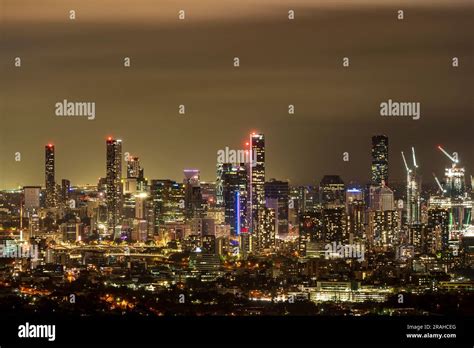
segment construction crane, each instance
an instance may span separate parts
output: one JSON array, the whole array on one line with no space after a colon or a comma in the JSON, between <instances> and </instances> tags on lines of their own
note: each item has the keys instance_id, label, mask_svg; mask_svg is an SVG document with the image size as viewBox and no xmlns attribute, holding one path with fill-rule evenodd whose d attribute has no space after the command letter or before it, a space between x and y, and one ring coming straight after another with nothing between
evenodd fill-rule
<instances>
[{"instance_id":1,"label":"construction crane","mask_svg":"<svg viewBox=\"0 0 474 348\"><path fill-rule=\"evenodd\" d=\"M414 167L417 168L418 168L418 166L416 162L415 151L414 147L412 147L412 152Z\"/></svg>"},{"instance_id":2,"label":"construction crane","mask_svg":"<svg viewBox=\"0 0 474 348\"><path fill-rule=\"evenodd\" d=\"M410 173L411 171L411 170L408 166L405 156L403 151L401 151L401 153L403 160L404 164L406 168L407 173Z\"/></svg>"},{"instance_id":3,"label":"construction crane","mask_svg":"<svg viewBox=\"0 0 474 348\"><path fill-rule=\"evenodd\" d=\"M458 162L460 161L451 155L446 151L445 151L439 144L438 149L441 150L453 163L454 164L460 163Z\"/></svg>"},{"instance_id":4,"label":"construction crane","mask_svg":"<svg viewBox=\"0 0 474 348\"><path fill-rule=\"evenodd\" d=\"M439 188L440 188L441 192L445 193L448 192L444 189L439 180L436 176L435 173L432 173L435 180Z\"/></svg>"}]
</instances>

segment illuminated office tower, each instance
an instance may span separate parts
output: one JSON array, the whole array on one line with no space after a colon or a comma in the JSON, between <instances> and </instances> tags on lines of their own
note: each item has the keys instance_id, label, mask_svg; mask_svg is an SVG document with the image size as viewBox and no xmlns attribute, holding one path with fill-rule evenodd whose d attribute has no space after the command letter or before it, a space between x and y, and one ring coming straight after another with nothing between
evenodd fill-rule
<instances>
[{"instance_id":1,"label":"illuminated office tower","mask_svg":"<svg viewBox=\"0 0 474 348\"><path fill-rule=\"evenodd\" d=\"M421 253L425 252L426 248L425 244L426 240L425 236L426 232L425 230L426 226L423 224L415 223L410 226L408 231L409 235L409 244L413 245L415 249L415 252L420 253Z\"/></svg>"},{"instance_id":2,"label":"illuminated office tower","mask_svg":"<svg viewBox=\"0 0 474 348\"><path fill-rule=\"evenodd\" d=\"M338 208L331 208L323 209L322 212L323 225L324 241L329 242L339 242L344 243L349 241L346 225L346 221L345 208L340 207Z\"/></svg>"},{"instance_id":3,"label":"illuminated office tower","mask_svg":"<svg viewBox=\"0 0 474 348\"><path fill-rule=\"evenodd\" d=\"M371 245L385 248L392 247L398 241L399 235L399 224L398 226L399 216L395 208L394 193L391 189L386 186L382 185L380 186L371 186L369 193L369 201L368 224L367 238L370 242Z\"/></svg>"},{"instance_id":4,"label":"illuminated office tower","mask_svg":"<svg viewBox=\"0 0 474 348\"><path fill-rule=\"evenodd\" d=\"M448 209L437 207L433 207L428 210L427 238L427 244L428 250L434 253L441 250L447 250L449 241L450 214Z\"/></svg>"},{"instance_id":5,"label":"illuminated office tower","mask_svg":"<svg viewBox=\"0 0 474 348\"><path fill-rule=\"evenodd\" d=\"M141 170L139 157L133 156L129 156L128 160L127 161L127 178L137 178L140 176L140 172Z\"/></svg>"},{"instance_id":6,"label":"illuminated office tower","mask_svg":"<svg viewBox=\"0 0 474 348\"><path fill-rule=\"evenodd\" d=\"M288 234L289 205L289 186L288 182L272 179L268 182L266 182L264 186L265 190L265 195L266 207L269 208L274 209L276 213L276 235L280 236L284 236Z\"/></svg>"},{"instance_id":7,"label":"illuminated office tower","mask_svg":"<svg viewBox=\"0 0 474 348\"><path fill-rule=\"evenodd\" d=\"M187 219L194 218L198 218L202 217L203 210L202 209L202 195L200 181L200 171L197 169L185 169L184 172L185 199L185 214Z\"/></svg>"},{"instance_id":8,"label":"illuminated office tower","mask_svg":"<svg viewBox=\"0 0 474 348\"><path fill-rule=\"evenodd\" d=\"M70 195L71 185L70 181L66 179L62 179L61 184L61 198L62 202L67 203L67 202L70 198Z\"/></svg>"},{"instance_id":9,"label":"illuminated office tower","mask_svg":"<svg viewBox=\"0 0 474 348\"><path fill-rule=\"evenodd\" d=\"M388 141L388 137L384 135L377 135L372 137L372 164L371 169L372 185L382 185L382 181L383 183L388 184L389 169L388 164L389 152L388 147L389 143Z\"/></svg>"},{"instance_id":10,"label":"illuminated office tower","mask_svg":"<svg viewBox=\"0 0 474 348\"><path fill-rule=\"evenodd\" d=\"M25 238L24 239L28 240L29 238L33 238L37 236L38 236L40 229L40 218L37 213L33 212L35 213L30 214L29 217L29 225L28 236Z\"/></svg>"},{"instance_id":11,"label":"illuminated office tower","mask_svg":"<svg viewBox=\"0 0 474 348\"><path fill-rule=\"evenodd\" d=\"M46 208L52 208L56 207L56 192L55 187L56 189L55 178L55 148L53 144L49 144L45 146L45 177L46 199Z\"/></svg>"},{"instance_id":12,"label":"illuminated office tower","mask_svg":"<svg viewBox=\"0 0 474 348\"><path fill-rule=\"evenodd\" d=\"M418 176L415 170L408 174L407 191L407 224L416 223L421 223L421 198L420 194L421 186L421 179L419 175Z\"/></svg>"},{"instance_id":13,"label":"illuminated office tower","mask_svg":"<svg viewBox=\"0 0 474 348\"><path fill-rule=\"evenodd\" d=\"M264 188L265 180L265 142L263 134L252 133L250 136L250 140L249 144L250 148L250 157L253 161L247 164L249 180L249 220L251 233L256 234L256 238L258 241L259 225L259 210L265 209L265 192Z\"/></svg>"},{"instance_id":14,"label":"illuminated office tower","mask_svg":"<svg viewBox=\"0 0 474 348\"><path fill-rule=\"evenodd\" d=\"M153 222L155 234L159 234L164 231L165 223L182 223L185 219L185 189L184 185L171 180L151 180L150 191L150 196L152 201L154 222Z\"/></svg>"},{"instance_id":15,"label":"illuminated office tower","mask_svg":"<svg viewBox=\"0 0 474 348\"><path fill-rule=\"evenodd\" d=\"M137 188L139 191L145 191L147 184L146 180L144 177L144 170L141 166L139 157L135 156L129 156L126 163L127 167L127 177L124 182L128 182L135 181Z\"/></svg>"},{"instance_id":16,"label":"illuminated office tower","mask_svg":"<svg viewBox=\"0 0 474 348\"><path fill-rule=\"evenodd\" d=\"M254 252L254 247L255 243L254 240L254 236L248 232L242 232L239 236L239 243L240 247L239 252L243 259L247 259L248 255Z\"/></svg>"},{"instance_id":17,"label":"illuminated office tower","mask_svg":"<svg viewBox=\"0 0 474 348\"><path fill-rule=\"evenodd\" d=\"M368 214L367 239L372 247L373 246L382 247L386 249L393 246L397 242L398 234L398 215L397 211L389 210L382 211L382 210L373 211L371 210Z\"/></svg>"},{"instance_id":18,"label":"illuminated office tower","mask_svg":"<svg viewBox=\"0 0 474 348\"><path fill-rule=\"evenodd\" d=\"M346 203L347 229L351 243L353 238L362 238L364 231L365 204L363 190L356 188L351 188L346 191Z\"/></svg>"},{"instance_id":19,"label":"illuminated office tower","mask_svg":"<svg viewBox=\"0 0 474 348\"><path fill-rule=\"evenodd\" d=\"M321 181L319 186L320 202L324 208L339 208L344 207L345 203L345 187L344 183L340 177L336 175L325 175Z\"/></svg>"},{"instance_id":20,"label":"illuminated office tower","mask_svg":"<svg viewBox=\"0 0 474 348\"><path fill-rule=\"evenodd\" d=\"M319 199L318 195L319 188L315 186L301 186L293 189L291 194L293 199L292 203L294 208L298 210L299 214L310 211L315 211L319 209L318 203Z\"/></svg>"},{"instance_id":21,"label":"illuminated office tower","mask_svg":"<svg viewBox=\"0 0 474 348\"><path fill-rule=\"evenodd\" d=\"M108 214L108 227L114 238L118 237L116 229L120 223L122 198L122 187L121 183L122 173L122 141L118 139L113 139L112 137L108 137L106 141L106 194Z\"/></svg>"},{"instance_id":22,"label":"illuminated office tower","mask_svg":"<svg viewBox=\"0 0 474 348\"><path fill-rule=\"evenodd\" d=\"M257 238L256 242L258 251L268 250L274 248L276 239L275 232L276 228L276 213L274 209L264 207L264 208L259 209L259 224Z\"/></svg>"},{"instance_id":23,"label":"illuminated office tower","mask_svg":"<svg viewBox=\"0 0 474 348\"><path fill-rule=\"evenodd\" d=\"M247 194L248 182L247 170L244 165L234 165L226 162L223 166L222 182L223 186L223 196L225 211L225 223L230 225L231 235L238 236L242 231L248 228L247 214L248 192Z\"/></svg>"},{"instance_id":24,"label":"illuminated office tower","mask_svg":"<svg viewBox=\"0 0 474 348\"><path fill-rule=\"evenodd\" d=\"M320 242L324 241L323 227L322 218L321 212L318 212L305 212L300 214L299 219L299 241L298 239L299 248L298 246L300 256L306 256L306 252L308 243L313 242Z\"/></svg>"}]
</instances>

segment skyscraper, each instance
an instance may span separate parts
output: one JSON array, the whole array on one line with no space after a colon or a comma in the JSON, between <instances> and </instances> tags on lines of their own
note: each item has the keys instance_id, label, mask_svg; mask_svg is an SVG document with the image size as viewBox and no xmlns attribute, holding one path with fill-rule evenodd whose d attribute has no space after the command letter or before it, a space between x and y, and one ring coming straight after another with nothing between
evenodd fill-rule
<instances>
[{"instance_id":1,"label":"skyscraper","mask_svg":"<svg viewBox=\"0 0 474 348\"><path fill-rule=\"evenodd\" d=\"M443 208L439 207L433 207L428 210L428 222L427 227L428 233L427 237L429 250L433 253L440 250L447 250L449 246L449 241L450 237L449 232L450 213L448 209Z\"/></svg>"},{"instance_id":2,"label":"skyscraper","mask_svg":"<svg viewBox=\"0 0 474 348\"><path fill-rule=\"evenodd\" d=\"M388 137L384 135L377 135L372 137L372 167L371 165L372 183L374 185L381 185L383 181L388 185L388 177L389 173L388 162L388 158L389 154L388 149L389 142L388 141Z\"/></svg>"},{"instance_id":3,"label":"skyscraper","mask_svg":"<svg viewBox=\"0 0 474 348\"><path fill-rule=\"evenodd\" d=\"M115 237L116 229L120 222L122 194L121 180L122 176L122 141L118 139L113 139L112 137L108 137L106 141L106 195L108 214L108 227L114 237Z\"/></svg>"},{"instance_id":4,"label":"skyscraper","mask_svg":"<svg viewBox=\"0 0 474 348\"><path fill-rule=\"evenodd\" d=\"M247 202L247 189L248 185L247 178L247 171L244 165L234 165L226 162L223 166L222 183L223 181L223 197L225 209L225 222L230 225L231 234L236 236L239 235L243 228L247 228L247 208L246 210Z\"/></svg>"},{"instance_id":5,"label":"skyscraper","mask_svg":"<svg viewBox=\"0 0 474 348\"><path fill-rule=\"evenodd\" d=\"M263 134L252 133L250 136L250 140L249 144L250 148L250 158L255 159L255 163L254 160L247 164L248 168L249 182L249 201L250 231L258 236L259 230L259 210L265 209L265 192L264 188L265 180L265 142Z\"/></svg>"},{"instance_id":6,"label":"skyscraper","mask_svg":"<svg viewBox=\"0 0 474 348\"><path fill-rule=\"evenodd\" d=\"M365 208L364 193L362 189L356 188L351 188L346 191L346 206L347 224L347 228L349 235L350 240L352 243L353 238L359 238L363 237L365 219Z\"/></svg>"},{"instance_id":7,"label":"skyscraper","mask_svg":"<svg viewBox=\"0 0 474 348\"><path fill-rule=\"evenodd\" d=\"M276 213L274 209L264 207L259 210L259 225L257 237L257 241L258 251L261 251L271 249L275 247L275 245Z\"/></svg>"},{"instance_id":8,"label":"skyscraper","mask_svg":"<svg viewBox=\"0 0 474 348\"><path fill-rule=\"evenodd\" d=\"M70 196L71 185L70 181L66 179L62 179L61 184L61 199L63 203L65 203L69 200Z\"/></svg>"},{"instance_id":9,"label":"skyscraper","mask_svg":"<svg viewBox=\"0 0 474 348\"><path fill-rule=\"evenodd\" d=\"M415 155L415 150L412 146L413 163L414 167L412 169L409 167L404 154L402 150L402 157L406 168L407 176L407 193L406 204L407 218L406 220L408 225L421 222L421 199L420 195L421 185L421 177L418 172L418 167Z\"/></svg>"},{"instance_id":10,"label":"skyscraper","mask_svg":"<svg viewBox=\"0 0 474 348\"><path fill-rule=\"evenodd\" d=\"M200 181L200 171L197 169L185 169L184 172L185 199L185 214L187 219L193 218L197 218L202 217L202 197Z\"/></svg>"},{"instance_id":11,"label":"skyscraper","mask_svg":"<svg viewBox=\"0 0 474 348\"><path fill-rule=\"evenodd\" d=\"M127 178L138 178L140 174L140 162L139 157L134 156L130 156L127 161Z\"/></svg>"},{"instance_id":12,"label":"skyscraper","mask_svg":"<svg viewBox=\"0 0 474 348\"><path fill-rule=\"evenodd\" d=\"M185 212L185 185L177 183L171 180L151 180L150 193L152 201L154 233L157 235L163 235L166 223L182 223L185 219L184 210Z\"/></svg>"},{"instance_id":13,"label":"skyscraper","mask_svg":"<svg viewBox=\"0 0 474 348\"><path fill-rule=\"evenodd\" d=\"M345 187L344 183L341 178L337 175L325 175L321 181L319 188L320 198L320 202L324 208L339 208L344 207L345 203Z\"/></svg>"},{"instance_id":14,"label":"skyscraper","mask_svg":"<svg viewBox=\"0 0 474 348\"><path fill-rule=\"evenodd\" d=\"M323 224L323 220L322 216L321 211L312 211L308 212L300 213L299 222L299 237L298 244L299 254L302 256L306 256L306 252L308 243L313 242L320 242L324 241Z\"/></svg>"},{"instance_id":15,"label":"skyscraper","mask_svg":"<svg viewBox=\"0 0 474 348\"><path fill-rule=\"evenodd\" d=\"M265 183L265 195L266 207L269 208L274 209L276 214L276 235L280 235L285 236L288 232L289 206L289 183L286 181L280 181L273 179L269 180L271 181Z\"/></svg>"},{"instance_id":16,"label":"skyscraper","mask_svg":"<svg viewBox=\"0 0 474 348\"><path fill-rule=\"evenodd\" d=\"M46 199L46 205L48 208L52 208L56 206L56 192L55 187L56 189L55 178L55 148L53 144L49 144L45 146L45 177Z\"/></svg>"}]
</instances>

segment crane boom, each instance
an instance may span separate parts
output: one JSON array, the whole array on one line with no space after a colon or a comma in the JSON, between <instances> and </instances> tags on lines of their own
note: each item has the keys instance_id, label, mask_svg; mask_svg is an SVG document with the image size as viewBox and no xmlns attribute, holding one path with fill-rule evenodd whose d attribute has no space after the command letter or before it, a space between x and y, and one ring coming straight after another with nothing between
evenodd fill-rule
<instances>
[{"instance_id":1,"label":"crane boom","mask_svg":"<svg viewBox=\"0 0 474 348\"><path fill-rule=\"evenodd\" d=\"M454 164L458 163L458 160L451 155L440 146L438 146L438 149L442 151Z\"/></svg>"},{"instance_id":2,"label":"crane boom","mask_svg":"<svg viewBox=\"0 0 474 348\"><path fill-rule=\"evenodd\" d=\"M414 147L412 147L412 151L413 161L415 168L418 168L418 166L416 162L415 151Z\"/></svg>"},{"instance_id":3,"label":"crane boom","mask_svg":"<svg viewBox=\"0 0 474 348\"><path fill-rule=\"evenodd\" d=\"M405 166L408 173L411 171L408 166L405 156L403 151L401 151L401 153L403 160Z\"/></svg>"},{"instance_id":4,"label":"crane boom","mask_svg":"<svg viewBox=\"0 0 474 348\"><path fill-rule=\"evenodd\" d=\"M438 186L442 192L446 192L446 191L442 186L439 180L434 173L432 173L435 180Z\"/></svg>"}]
</instances>

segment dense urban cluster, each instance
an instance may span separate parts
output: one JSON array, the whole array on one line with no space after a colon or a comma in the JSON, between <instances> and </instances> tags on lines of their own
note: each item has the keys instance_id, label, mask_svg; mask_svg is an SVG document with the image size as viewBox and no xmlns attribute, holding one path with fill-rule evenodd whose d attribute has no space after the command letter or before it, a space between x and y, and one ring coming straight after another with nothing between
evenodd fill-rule
<instances>
[{"instance_id":1,"label":"dense urban cluster","mask_svg":"<svg viewBox=\"0 0 474 348\"><path fill-rule=\"evenodd\" d=\"M199 169L185 169L183 180L147 179L140 158L122 151L122 141L109 136L105 143L105 176L95 185L73 185L67 178L57 182L55 167L55 145L45 145L45 185L0 191L0 307L2 311L74 313L81 315L295 315L375 315L473 314L474 227L472 221L472 178L468 179L457 153L451 154L439 147L448 164L443 179L434 178L421 183L421 171L413 147L410 156L403 154L393 163L406 165L407 182L398 183L389 181L389 140L385 135L377 135L372 138L370 183L344 182L339 175L325 175L317 185L295 186L286 181L267 178L265 174L265 139L263 134L251 133L243 149L233 150L226 148L217 152L216 181L202 182Z\"/></svg>"}]
</instances>

